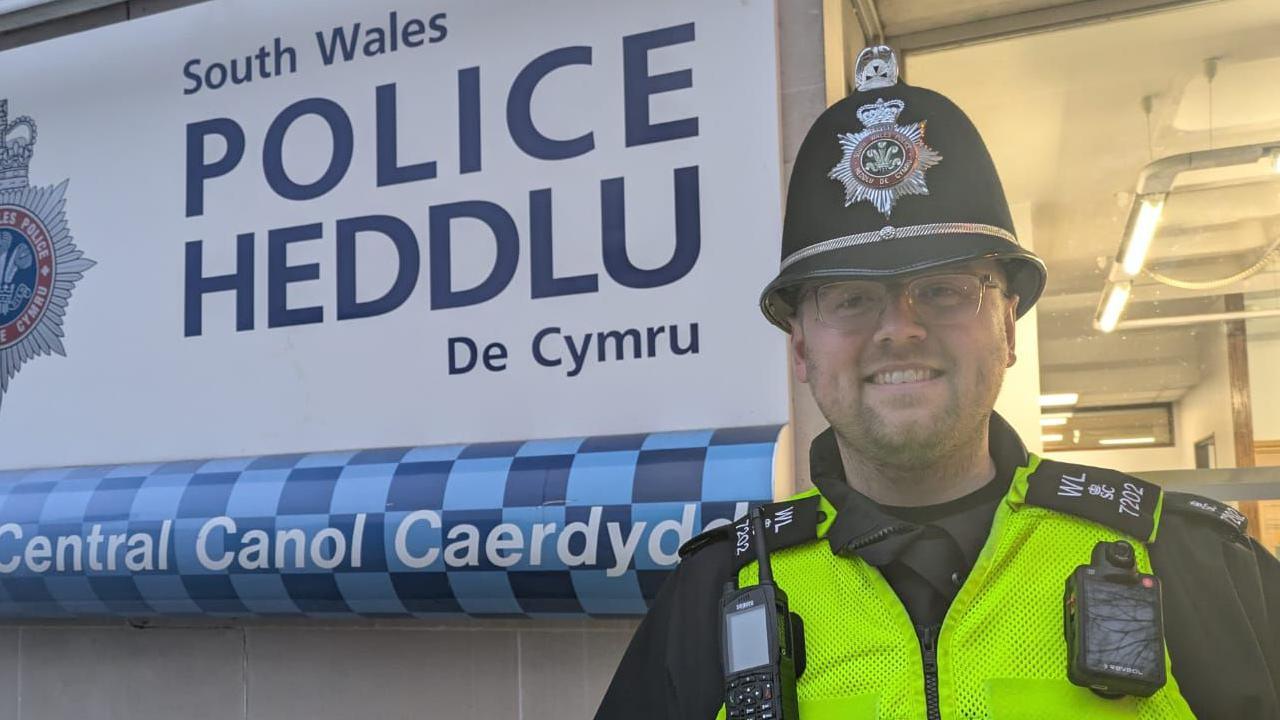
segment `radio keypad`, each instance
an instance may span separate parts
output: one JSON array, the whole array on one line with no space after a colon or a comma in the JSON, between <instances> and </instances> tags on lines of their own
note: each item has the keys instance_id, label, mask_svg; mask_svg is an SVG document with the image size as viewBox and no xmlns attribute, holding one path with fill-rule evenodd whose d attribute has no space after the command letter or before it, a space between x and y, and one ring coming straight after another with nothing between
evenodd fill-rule
<instances>
[{"instance_id":1,"label":"radio keypad","mask_svg":"<svg viewBox=\"0 0 1280 720\"><path fill-rule=\"evenodd\" d=\"M741 676L731 681L729 685L731 705L727 709L727 717L733 720L777 720L778 716L774 701L776 694L773 680L768 673Z\"/></svg>"}]
</instances>

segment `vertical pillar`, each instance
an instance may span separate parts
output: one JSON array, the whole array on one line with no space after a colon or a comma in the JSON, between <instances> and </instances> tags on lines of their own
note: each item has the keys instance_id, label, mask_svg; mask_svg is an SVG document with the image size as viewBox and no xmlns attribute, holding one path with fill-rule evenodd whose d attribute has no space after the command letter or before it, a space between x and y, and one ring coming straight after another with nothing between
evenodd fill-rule
<instances>
[{"instance_id":1,"label":"vertical pillar","mask_svg":"<svg viewBox=\"0 0 1280 720\"><path fill-rule=\"evenodd\" d=\"M1243 319L1226 322L1227 335L1228 379L1229 383L1236 468L1252 467L1256 466L1248 359L1246 323ZM1261 520L1258 502L1252 500L1239 502L1241 512L1248 518L1249 532L1257 539L1261 539ZM1238 293L1224 295L1225 311L1236 312L1244 310L1243 295Z\"/></svg>"},{"instance_id":2,"label":"vertical pillar","mask_svg":"<svg viewBox=\"0 0 1280 720\"><path fill-rule=\"evenodd\" d=\"M994 409L1016 430L1029 451L1039 453L1044 449L1041 434L1039 397L1041 393L1041 384L1038 333L1038 309L1034 307L1018 321L1015 332L1017 361L1013 367L1008 369ZM1034 251L1032 208L1029 202L1011 204L1010 209L1018 241L1024 248Z\"/></svg>"},{"instance_id":3,"label":"vertical pillar","mask_svg":"<svg viewBox=\"0 0 1280 720\"><path fill-rule=\"evenodd\" d=\"M826 93L826 104L830 106L848 95L853 85L852 78L857 53L867 44L850 0L822 0Z\"/></svg>"},{"instance_id":4,"label":"vertical pillar","mask_svg":"<svg viewBox=\"0 0 1280 720\"><path fill-rule=\"evenodd\" d=\"M779 51L782 117L784 186L791 173L799 147L809 127L827 106L827 89L824 24L830 22L824 15L824 0L790 0L777 3L779 31ZM816 405L807 385L796 382L789 362L788 371L791 402L790 415L793 434L794 489L801 490L810 487L808 458L811 440L826 427L826 422Z\"/></svg>"}]
</instances>

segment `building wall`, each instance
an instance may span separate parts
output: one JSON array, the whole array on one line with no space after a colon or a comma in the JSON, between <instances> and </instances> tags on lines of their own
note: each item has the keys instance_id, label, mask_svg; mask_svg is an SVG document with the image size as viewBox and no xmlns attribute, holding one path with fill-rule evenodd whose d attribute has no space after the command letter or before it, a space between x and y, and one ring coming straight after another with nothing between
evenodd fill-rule
<instances>
[{"instance_id":1,"label":"building wall","mask_svg":"<svg viewBox=\"0 0 1280 720\"><path fill-rule=\"evenodd\" d=\"M834 99L827 94L840 95L840 88L846 78L833 79L828 89L823 49L820 45L811 49L806 48L805 58L787 56L787 52L799 55L799 47L789 51L784 47L781 62L784 88L791 82L790 90L785 88L782 96L784 167L784 181L790 178L796 154L810 124ZM790 366L788 366L791 403L791 424L794 440L794 489L800 491L813 487L810 478L808 449L813 438L828 426L807 386L797 382ZM804 0L805 12L809 26L822 30L823 1ZM848 33L859 34L856 21L841 15L841 37ZM815 50L818 56L816 65L809 65L808 58ZM833 66L832 72L840 71L843 76L849 69ZM788 64L796 69L789 79ZM779 334L779 343L786 343L785 337ZM786 7L786 3L779 2L780 11ZM786 15L795 11L787 9Z\"/></svg>"},{"instance_id":2,"label":"building wall","mask_svg":"<svg viewBox=\"0 0 1280 720\"><path fill-rule=\"evenodd\" d=\"M1014 334L1016 361L1007 371L994 409L1016 430L1029 451L1039 453L1042 449L1039 397L1041 393L1038 309L1034 307L1017 321ZM1015 230L1021 246L1035 251L1031 203L1017 203L1010 207Z\"/></svg>"},{"instance_id":3,"label":"building wall","mask_svg":"<svg viewBox=\"0 0 1280 720\"><path fill-rule=\"evenodd\" d=\"M122 719L269 720L369 717L389 720L414 718L560 720L591 717L638 622L634 619L281 622L218 621L196 618L138 625L117 621L37 622L0 626L0 720ZM1177 447L1059 454L1054 457L1134 471L1193 466L1193 442L1214 433L1221 464L1232 465L1231 423L1226 378L1225 341L1217 325L1205 343L1204 380L1177 405ZM824 71L822 0L778 0L784 176L789 175L796 152L810 121L826 107L827 79ZM1034 314L1019 323L1020 359L1006 384L1000 407L1032 446L1038 444L1036 331ZM132 0L63 19L0 34L0 49L135 18L200 0ZM1265 371L1280 362L1280 338L1250 343L1255 420L1260 438L1280 439L1280 405L1266 402L1280 396L1280 379ZM806 485L808 441L825 426L805 387L793 387L797 481ZM1018 211L1022 236L1025 215Z\"/></svg>"},{"instance_id":4,"label":"building wall","mask_svg":"<svg viewBox=\"0 0 1280 720\"><path fill-rule=\"evenodd\" d=\"M223 623L198 619L190 621L167 620L142 629L121 622L33 624L0 628L0 720L41 719L310 720L332 718L491 720L502 718L590 718L634 629L634 621L374 621L320 625L313 623Z\"/></svg>"},{"instance_id":5,"label":"building wall","mask_svg":"<svg viewBox=\"0 0 1280 720\"><path fill-rule=\"evenodd\" d=\"M1235 467L1234 440L1230 396L1225 325L1219 323L1201 326L1200 332L1204 333L1201 346L1201 382L1184 395L1176 406L1175 425L1176 443L1182 454L1182 467L1195 468L1194 449L1196 443L1212 435L1215 439L1218 467Z\"/></svg>"},{"instance_id":6,"label":"building wall","mask_svg":"<svg viewBox=\"0 0 1280 720\"><path fill-rule=\"evenodd\" d=\"M1280 372L1276 372L1280 365L1280 318L1247 321L1246 327L1248 340L1247 345L1254 431L1255 440L1280 440Z\"/></svg>"},{"instance_id":7,"label":"building wall","mask_svg":"<svg viewBox=\"0 0 1280 720\"><path fill-rule=\"evenodd\" d=\"M638 621L634 619L533 621L528 620L221 622L199 619L167 620L140 627L121 622L30 623L0 627L0 720L236 720L333 720L363 717L385 720L443 718L454 720L570 720L592 717ZM810 122L825 108L822 0L778 0L781 105L785 176ZM0 34L0 50L146 15L200 0L134 0L47 23ZM808 438L797 445L807 457Z\"/></svg>"}]
</instances>

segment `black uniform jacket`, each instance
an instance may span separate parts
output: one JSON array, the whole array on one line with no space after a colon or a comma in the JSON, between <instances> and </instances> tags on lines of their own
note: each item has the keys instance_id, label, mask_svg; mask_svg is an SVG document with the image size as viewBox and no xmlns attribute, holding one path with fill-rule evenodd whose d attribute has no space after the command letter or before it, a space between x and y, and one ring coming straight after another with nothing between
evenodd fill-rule
<instances>
[{"instance_id":1,"label":"black uniform jacket","mask_svg":"<svg viewBox=\"0 0 1280 720\"><path fill-rule=\"evenodd\" d=\"M1162 582L1167 646L1177 684L1198 718L1280 720L1280 564L1267 551L1229 525L1205 514L1165 511L1156 540L1149 548L1154 571ZM712 720L723 702L718 603L725 583L735 576L731 543L726 539L706 544L685 558L665 583L636 633L596 714L597 720ZM1006 452L1011 443L1025 453L1007 425L993 417L992 446ZM824 457L834 451L834 443L815 443L810 455L813 467L839 465L838 458Z\"/></svg>"}]
</instances>

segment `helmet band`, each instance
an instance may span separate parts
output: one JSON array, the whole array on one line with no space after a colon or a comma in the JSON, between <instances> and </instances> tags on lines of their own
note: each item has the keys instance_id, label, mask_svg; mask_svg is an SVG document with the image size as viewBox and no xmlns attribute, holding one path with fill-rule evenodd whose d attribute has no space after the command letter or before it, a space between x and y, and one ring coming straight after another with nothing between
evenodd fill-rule
<instances>
[{"instance_id":1,"label":"helmet band","mask_svg":"<svg viewBox=\"0 0 1280 720\"><path fill-rule=\"evenodd\" d=\"M803 248L786 257L782 262L780 270L784 270L795 263L821 253L874 243L893 239L954 234L987 235L999 238L1018 245L1017 237L1004 229L993 225L970 223L931 223L901 227L886 226L880 230L859 233L835 238Z\"/></svg>"}]
</instances>

